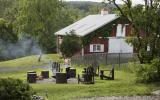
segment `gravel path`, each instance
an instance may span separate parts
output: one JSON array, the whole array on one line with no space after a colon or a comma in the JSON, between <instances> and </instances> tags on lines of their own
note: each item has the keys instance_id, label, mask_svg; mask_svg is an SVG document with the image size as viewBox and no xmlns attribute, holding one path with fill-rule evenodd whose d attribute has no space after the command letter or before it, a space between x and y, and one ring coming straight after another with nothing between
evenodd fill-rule
<instances>
[{"instance_id":1,"label":"gravel path","mask_svg":"<svg viewBox=\"0 0 160 100\"><path fill-rule=\"evenodd\" d=\"M160 96L122 96L116 97L112 96L114 97L96 97L88 98L74 99L77 100L160 100Z\"/></svg>"},{"instance_id":2,"label":"gravel path","mask_svg":"<svg viewBox=\"0 0 160 100\"><path fill-rule=\"evenodd\" d=\"M41 84L45 83L46 84L47 83L52 84L56 84L56 79L52 78L48 78L50 79L37 80L38 85L39 84ZM75 78L69 78L71 79L67 79L67 84L78 84L78 80Z\"/></svg>"}]
</instances>

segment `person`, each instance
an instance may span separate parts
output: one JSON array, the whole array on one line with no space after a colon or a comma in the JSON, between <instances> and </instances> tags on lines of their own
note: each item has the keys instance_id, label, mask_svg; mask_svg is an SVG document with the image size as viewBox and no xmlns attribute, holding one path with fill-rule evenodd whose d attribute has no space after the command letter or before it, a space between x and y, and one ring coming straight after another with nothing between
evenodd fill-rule
<instances>
[{"instance_id":1,"label":"person","mask_svg":"<svg viewBox=\"0 0 160 100\"><path fill-rule=\"evenodd\" d=\"M38 62L41 62L42 54L43 53L40 53L38 58Z\"/></svg>"},{"instance_id":2,"label":"person","mask_svg":"<svg viewBox=\"0 0 160 100\"><path fill-rule=\"evenodd\" d=\"M70 67L70 59L69 58L65 58L64 60L64 64L66 68L69 67Z\"/></svg>"}]
</instances>

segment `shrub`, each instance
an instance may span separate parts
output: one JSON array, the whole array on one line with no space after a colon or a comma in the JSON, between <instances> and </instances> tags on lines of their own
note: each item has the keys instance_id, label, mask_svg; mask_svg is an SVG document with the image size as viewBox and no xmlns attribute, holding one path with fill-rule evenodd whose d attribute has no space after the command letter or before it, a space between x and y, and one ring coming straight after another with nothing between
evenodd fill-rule
<instances>
[{"instance_id":1,"label":"shrub","mask_svg":"<svg viewBox=\"0 0 160 100\"><path fill-rule=\"evenodd\" d=\"M156 82L160 81L160 60L159 59L155 59L150 63L152 64L146 64L140 65L137 71L137 81L142 82L148 83L152 82Z\"/></svg>"},{"instance_id":2,"label":"shrub","mask_svg":"<svg viewBox=\"0 0 160 100\"><path fill-rule=\"evenodd\" d=\"M22 80L16 79L6 78L8 79L0 79L0 100L31 100L31 97L34 93L28 83L24 83Z\"/></svg>"}]
</instances>

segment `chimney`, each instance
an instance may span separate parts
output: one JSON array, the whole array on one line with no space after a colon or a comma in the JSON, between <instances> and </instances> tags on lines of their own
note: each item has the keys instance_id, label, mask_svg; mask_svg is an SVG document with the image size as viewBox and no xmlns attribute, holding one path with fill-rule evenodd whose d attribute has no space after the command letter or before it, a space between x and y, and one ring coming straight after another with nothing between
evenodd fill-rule
<instances>
[{"instance_id":1,"label":"chimney","mask_svg":"<svg viewBox=\"0 0 160 100\"><path fill-rule=\"evenodd\" d=\"M102 10L101 8L101 15L103 16L109 14L109 12L107 8L103 8Z\"/></svg>"}]
</instances>

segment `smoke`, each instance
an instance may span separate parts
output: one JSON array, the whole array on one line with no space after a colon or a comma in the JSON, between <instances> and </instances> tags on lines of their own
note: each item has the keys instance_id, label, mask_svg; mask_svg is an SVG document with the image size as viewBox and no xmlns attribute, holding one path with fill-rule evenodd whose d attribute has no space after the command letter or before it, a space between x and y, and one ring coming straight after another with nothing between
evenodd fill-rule
<instances>
[{"instance_id":1,"label":"smoke","mask_svg":"<svg viewBox=\"0 0 160 100\"><path fill-rule=\"evenodd\" d=\"M21 57L31 55L37 55L42 54L42 51L39 45L38 46L38 42L33 39L29 37L24 37L20 39L15 43L12 43L6 42L2 40L0 40L0 58L7 59L9 59Z\"/></svg>"}]
</instances>

